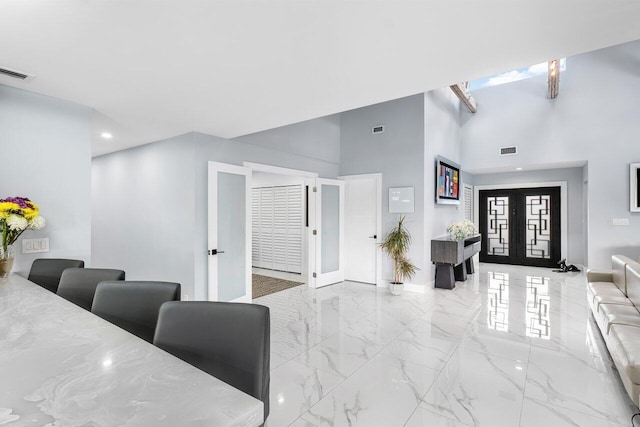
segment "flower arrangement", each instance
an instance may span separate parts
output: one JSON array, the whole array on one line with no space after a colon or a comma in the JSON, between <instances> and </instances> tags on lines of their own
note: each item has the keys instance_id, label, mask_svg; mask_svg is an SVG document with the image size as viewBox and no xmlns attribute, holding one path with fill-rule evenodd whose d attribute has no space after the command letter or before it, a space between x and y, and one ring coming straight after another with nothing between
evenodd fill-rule
<instances>
[{"instance_id":1,"label":"flower arrangement","mask_svg":"<svg viewBox=\"0 0 640 427\"><path fill-rule=\"evenodd\" d=\"M6 254L8 246L13 244L25 230L30 229L34 230L43 228L45 225L45 219L39 215L39 207L27 198L19 197L10 197L5 199L0 199L0 231L2 235L1 249L3 254Z\"/></svg>"},{"instance_id":2,"label":"flower arrangement","mask_svg":"<svg viewBox=\"0 0 640 427\"><path fill-rule=\"evenodd\" d=\"M447 232L451 234L455 240L461 240L466 237L474 235L478 233L478 230L474 224L467 220L463 220L465 221L456 222L452 224L447 228Z\"/></svg>"}]
</instances>

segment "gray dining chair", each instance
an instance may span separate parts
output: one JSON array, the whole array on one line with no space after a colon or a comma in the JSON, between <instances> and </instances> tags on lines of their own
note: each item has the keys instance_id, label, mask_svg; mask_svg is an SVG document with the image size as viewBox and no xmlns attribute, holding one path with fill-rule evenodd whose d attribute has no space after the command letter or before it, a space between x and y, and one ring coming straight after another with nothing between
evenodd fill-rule
<instances>
[{"instance_id":1,"label":"gray dining chair","mask_svg":"<svg viewBox=\"0 0 640 427\"><path fill-rule=\"evenodd\" d=\"M269 412L270 360L270 315L269 308L258 304L252 304L217 302L186 301L164 303L160 310L154 341L155 345L217 378L264 402L264 418L265 422Z\"/></svg>"},{"instance_id":2,"label":"gray dining chair","mask_svg":"<svg viewBox=\"0 0 640 427\"><path fill-rule=\"evenodd\" d=\"M33 261L28 277L29 281L33 282L50 291L56 293L62 273L67 268L84 268L84 261L81 260L67 259L39 258Z\"/></svg>"},{"instance_id":3,"label":"gray dining chair","mask_svg":"<svg viewBox=\"0 0 640 427\"><path fill-rule=\"evenodd\" d=\"M125 271L113 269L81 268L71 268L65 270L62 274L57 292L58 295L79 306L87 310L91 310L92 305L96 288L99 283L104 281L125 280Z\"/></svg>"},{"instance_id":4,"label":"gray dining chair","mask_svg":"<svg viewBox=\"0 0 640 427\"><path fill-rule=\"evenodd\" d=\"M91 309L93 313L129 332L149 342L153 342L156 325L160 308L163 303L170 301L180 301L181 287L179 283L148 281L105 281L98 284Z\"/></svg>"}]
</instances>

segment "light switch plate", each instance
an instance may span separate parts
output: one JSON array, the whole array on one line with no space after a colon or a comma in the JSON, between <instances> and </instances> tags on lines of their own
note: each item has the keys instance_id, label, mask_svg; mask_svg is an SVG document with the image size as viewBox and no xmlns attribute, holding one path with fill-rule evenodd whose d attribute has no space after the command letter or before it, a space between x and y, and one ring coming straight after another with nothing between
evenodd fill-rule
<instances>
[{"instance_id":1,"label":"light switch plate","mask_svg":"<svg viewBox=\"0 0 640 427\"><path fill-rule=\"evenodd\" d=\"M49 238L41 238L37 239L22 239L22 254L34 253L38 253L49 252Z\"/></svg>"},{"instance_id":2,"label":"light switch plate","mask_svg":"<svg viewBox=\"0 0 640 427\"><path fill-rule=\"evenodd\" d=\"M615 226L628 226L629 224L629 219L627 218L613 218L612 220L612 224Z\"/></svg>"}]
</instances>

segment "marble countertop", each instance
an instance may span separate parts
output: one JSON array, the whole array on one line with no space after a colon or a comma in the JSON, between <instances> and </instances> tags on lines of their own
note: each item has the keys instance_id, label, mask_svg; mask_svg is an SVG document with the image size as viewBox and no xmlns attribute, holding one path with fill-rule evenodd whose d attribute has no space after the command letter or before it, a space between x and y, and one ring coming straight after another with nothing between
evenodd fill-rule
<instances>
[{"instance_id":1,"label":"marble countertop","mask_svg":"<svg viewBox=\"0 0 640 427\"><path fill-rule=\"evenodd\" d=\"M17 426L211 426L259 426L263 419L263 403L240 391L17 275L13 275L0 281L0 425Z\"/></svg>"}]
</instances>

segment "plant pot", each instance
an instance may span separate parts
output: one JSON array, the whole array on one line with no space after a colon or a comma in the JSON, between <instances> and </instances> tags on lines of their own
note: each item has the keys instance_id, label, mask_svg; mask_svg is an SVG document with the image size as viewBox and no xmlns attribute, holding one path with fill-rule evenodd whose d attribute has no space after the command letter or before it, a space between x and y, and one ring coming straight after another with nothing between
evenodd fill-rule
<instances>
[{"instance_id":1,"label":"plant pot","mask_svg":"<svg viewBox=\"0 0 640 427\"><path fill-rule=\"evenodd\" d=\"M401 295L404 287L404 283L396 283L390 282L389 285L389 289L392 295L397 295L395 296Z\"/></svg>"},{"instance_id":2,"label":"plant pot","mask_svg":"<svg viewBox=\"0 0 640 427\"><path fill-rule=\"evenodd\" d=\"M0 244L0 278L7 278L10 274L13 266L14 260L14 250L13 245L7 245L6 251Z\"/></svg>"}]
</instances>

